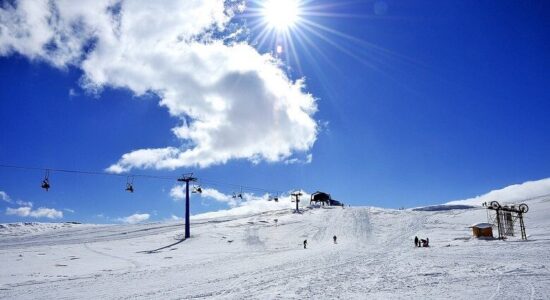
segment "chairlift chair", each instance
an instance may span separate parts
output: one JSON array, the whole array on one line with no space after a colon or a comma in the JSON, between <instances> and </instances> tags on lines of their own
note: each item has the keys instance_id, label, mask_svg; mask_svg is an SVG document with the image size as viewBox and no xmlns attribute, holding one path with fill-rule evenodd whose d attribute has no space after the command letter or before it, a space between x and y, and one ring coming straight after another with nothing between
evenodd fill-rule
<instances>
[{"instance_id":1,"label":"chairlift chair","mask_svg":"<svg viewBox=\"0 0 550 300\"><path fill-rule=\"evenodd\" d=\"M132 193L134 192L133 183L133 178L134 180L133 175L132 177L128 177L127 182L126 189L124 189L128 192Z\"/></svg>"},{"instance_id":2,"label":"chairlift chair","mask_svg":"<svg viewBox=\"0 0 550 300\"><path fill-rule=\"evenodd\" d=\"M199 186L194 186L192 190L192 193L200 193L198 194L202 193L202 188Z\"/></svg>"},{"instance_id":3,"label":"chairlift chair","mask_svg":"<svg viewBox=\"0 0 550 300\"><path fill-rule=\"evenodd\" d=\"M46 170L45 176L41 184L41 188L45 189L47 192L51 186L49 182L49 170Z\"/></svg>"},{"instance_id":4,"label":"chairlift chair","mask_svg":"<svg viewBox=\"0 0 550 300\"><path fill-rule=\"evenodd\" d=\"M50 186L49 181L48 179L44 179L42 182L41 187L47 191L49 190Z\"/></svg>"},{"instance_id":5,"label":"chairlift chair","mask_svg":"<svg viewBox=\"0 0 550 300\"><path fill-rule=\"evenodd\" d=\"M235 191L232 196L233 199L240 198L242 201L243 199L242 188L241 186L240 193L236 194Z\"/></svg>"}]
</instances>

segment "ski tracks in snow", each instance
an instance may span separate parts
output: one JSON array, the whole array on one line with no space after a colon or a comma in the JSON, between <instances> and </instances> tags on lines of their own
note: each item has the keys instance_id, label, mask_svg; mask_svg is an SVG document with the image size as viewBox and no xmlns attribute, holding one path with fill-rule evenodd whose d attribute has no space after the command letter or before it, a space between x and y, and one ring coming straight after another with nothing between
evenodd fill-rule
<instances>
[{"instance_id":1,"label":"ski tracks in snow","mask_svg":"<svg viewBox=\"0 0 550 300\"><path fill-rule=\"evenodd\" d=\"M131 271L131 270L140 268L141 264L135 260L115 255L102 251L92 248L88 243L84 243L84 246L87 250L105 257L111 258L124 261L130 264L130 266L127 271Z\"/></svg>"}]
</instances>

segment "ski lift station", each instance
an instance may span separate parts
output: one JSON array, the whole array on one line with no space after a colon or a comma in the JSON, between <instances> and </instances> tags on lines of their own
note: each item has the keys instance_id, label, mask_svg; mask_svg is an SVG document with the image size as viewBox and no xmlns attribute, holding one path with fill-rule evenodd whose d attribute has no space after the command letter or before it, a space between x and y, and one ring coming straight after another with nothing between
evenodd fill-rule
<instances>
[{"instance_id":1,"label":"ski lift station","mask_svg":"<svg viewBox=\"0 0 550 300\"><path fill-rule=\"evenodd\" d=\"M324 192L318 191L314 192L316 193L311 194L310 206L312 203L319 204L333 206L342 206L342 203L336 200L332 199L330 194Z\"/></svg>"},{"instance_id":2,"label":"ski lift station","mask_svg":"<svg viewBox=\"0 0 550 300\"><path fill-rule=\"evenodd\" d=\"M492 225L493 224L487 223L478 223L473 225L469 227L472 228L472 232L474 237L479 238L493 238Z\"/></svg>"}]
</instances>

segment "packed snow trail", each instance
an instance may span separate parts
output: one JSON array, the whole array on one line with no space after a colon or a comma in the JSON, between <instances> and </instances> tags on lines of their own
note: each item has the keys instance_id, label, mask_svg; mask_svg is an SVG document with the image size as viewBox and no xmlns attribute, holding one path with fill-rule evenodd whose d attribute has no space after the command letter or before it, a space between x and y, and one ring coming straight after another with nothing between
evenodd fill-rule
<instances>
[{"instance_id":1,"label":"packed snow trail","mask_svg":"<svg viewBox=\"0 0 550 300\"><path fill-rule=\"evenodd\" d=\"M183 223L99 226L95 225L78 225L38 233L17 235L17 231L0 237L0 258L4 269L0 276L0 299L72 299L76 298L95 299L101 298L112 299L181 299L208 298L231 299L347 299L360 298L383 299L394 298L547 299L550 292L550 239L549 228L550 199L540 199L530 204L533 211L526 220L530 241L486 241L471 239L468 225L486 219L485 210L477 209L425 212L420 211L341 207L308 209L301 214L293 214L291 210L269 212L242 217L196 220L192 225L192 239L149 254L145 251L177 243L183 231ZM413 240L416 235L420 238L430 237L431 248L415 248ZM302 241L308 239L308 249L303 249ZM334 244L332 238L336 234L339 243Z\"/></svg>"}]
</instances>

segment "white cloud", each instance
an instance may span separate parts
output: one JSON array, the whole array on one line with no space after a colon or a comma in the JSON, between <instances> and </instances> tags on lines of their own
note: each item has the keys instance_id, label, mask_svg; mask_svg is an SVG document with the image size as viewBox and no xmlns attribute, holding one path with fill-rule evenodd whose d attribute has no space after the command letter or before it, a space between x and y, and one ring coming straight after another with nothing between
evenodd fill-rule
<instances>
[{"instance_id":1,"label":"white cloud","mask_svg":"<svg viewBox=\"0 0 550 300\"><path fill-rule=\"evenodd\" d=\"M45 218L54 219L63 218L63 212L52 208L47 208L41 207L37 209L33 210L33 203L31 202L21 200L17 200L14 202L11 198L6 192L0 191L0 199L11 204L15 203L21 207L13 208L7 207L5 213L7 215L14 215L22 217Z\"/></svg>"},{"instance_id":2,"label":"white cloud","mask_svg":"<svg viewBox=\"0 0 550 300\"><path fill-rule=\"evenodd\" d=\"M33 203L29 201L17 200L16 203L17 205L22 206L26 206L33 207Z\"/></svg>"},{"instance_id":3,"label":"white cloud","mask_svg":"<svg viewBox=\"0 0 550 300\"><path fill-rule=\"evenodd\" d=\"M70 88L68 93L69 97L77 97L79 94L74 90L76 89Z\"/></svg>"},{"instance_id":4,"label":"white cloud","mask_svg":"<svg viewBox=\"0 0 550 300\"><path fill-rule=\"evenodd\" d=\"M31 207L27 207L11 208L7 207L9 208L6 208L6 215L15 215L23 217L29 216L32 208Z\"/></svg>"},{"instance_id":5,"label":"white cloud","mask_svg":"<svg viewBox=\"0 0 550 300\"><path fill-rule=\"evenodd\" d=\"M0 56L16 52L33 59L44 60L59 68L71 65L81 68L84 73L82 83L87 90L99 91L104 87L127 88L139 96L151 92L159 96L161 105L181 122L172 130L182 145L159 148L137 149L127 153L107 169L118 174L136 168L172 169L182 167L205 167L235 159L247 159L255 163L263 161L271 162L290 161L295 153L308 153L317 137L318 126L313 117L317 107L314 97L304 91L304 80L290 80L277 61L269 54L262 54L246 43L225 43L224 38L233 34L228 27L234 9L242 8L242 1L208 0L164 1L66 0L51 1L43 0L20 0L14 8L7 3L0 11Z\"/></svg>"},{"instance_id":6,"label":"white cloud","mask_svg":"<svg viewBox=\"0 0 550 300\"><path fill-rule=\"evenodd\" d=\"M289 159L284 162L286 164L308 164L312 162L313 158L312 154L310 153L306 155L307 156L303 159L297 158L296 157Z\"/></svg>"},{"instance_id":7,"label":"white cloud","mask_svg":"<svg viewBox=\"0 0 550 300\"><path fill-rule=\"evenodd\" d=\"M174 221L180 221L184 219L182 217L178 217L178 216L172 214L169 220Z\"/></svg>"},{"instance_id":8,"label":"white cloud","mask_svg":"<svg viewBox=\"0 0 550 300\"><path fill-rule=\"evenodd\" d=\"M530 181L520 184L513 185L497 190L492 191L486 194L463 200L452 201L447 203L448 204L480 205L485 202L489 203L492 201L497 201L501 204L519 202L534 198L550 195L550 178L546 178L538 181Z\"/></svg>"},{"instance_id":9,"label":"white cloud","mask_svg":"<svg viewBox=\"0 0 550 300\"><path fill-rule=\"evenodd\" d=\"M140 214L136 213L127 217L117 219L118 221L129 224L135 224L141 222L146 221L150 218L150 214L144 213L146 214Z\"/></svg>"},{"instance_id":10,"label":"white cloud","mask_svg":"<svg viewBox=\"0 0 550 300\"><path fill-rule=\"evenodd\" d=\"M170 189L170 197L175 200L181 200L185 198L185 186L183 185L176 185Z\"/></svg>"},{"instance_id":11,"label":"white cloud","mask_svg":"<svg viewBox=\"0 0 550 300\"><path fill-rule=\"evenodd\" d=\"M75 213L75 210L67 208L65 208L64 211L71 213Z\"/></svg>"},{"instance_id":12,"label":"white cloud","mask_svg":"<svg viewBox=\"0 0 550 300\"><path fill-rule=\"evenodd\" d=\"M0 191L0 200L4 201L8 203L12 203L12 201L10 197L6 192L2 191Z\"/></svg>"},{"instance_id":13,"label":"white cloud","mask_svg":"<svg viewBox=\"0 0 550 300\"><path fill-rule=\"evenodd\" d=\"M220 192L215 189L209 188L203 188L201 194L199 195L203 198L210 199L216 200L214 201L225 203L229 205L229 207L234 207L238 205L241 201L242 199L238 197L233 197L233 195L227 195ZM249 195L245 194L244 193L243 198L247 198Z\"/></svg>"},{"instance_id":14,"label":"white cloud","mask_svg":"<svg viewBox=\"0 0 550 300\"><path fill-rule=\"evenodd\" d=\"M35 210L28 206L24 206L17 208L6 208L6 215L16 215L22 217L45 218L54 219L63 218L63 212L55 209L41 207Z\"/></svg>"}]
</instances>

